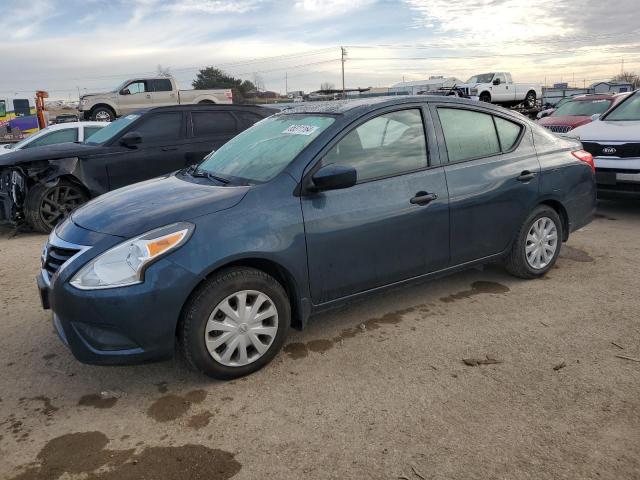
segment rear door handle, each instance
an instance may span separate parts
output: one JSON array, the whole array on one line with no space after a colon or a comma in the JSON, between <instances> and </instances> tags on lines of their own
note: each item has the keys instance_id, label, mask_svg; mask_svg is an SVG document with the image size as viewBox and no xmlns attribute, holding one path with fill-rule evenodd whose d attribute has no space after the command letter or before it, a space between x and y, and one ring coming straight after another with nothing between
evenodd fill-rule
<instances>
[{"instance_id":1,"label":"rear door handle","mask_svg":"<svg viewBox=\"0 0 640 480\"><path fill-rule=\"evenodd\" d=\"M162 147L161 150L164 151L173 151L178 149L178 147L174 146L170 147Z\"/></svg>"},{"instance_id":2,"label":"rear door handle","mask_svg":"<svg viewBox=\"0 0 640 480\"><path fill-rule=\"evenodd\" d=\"M433 193L429 193L424 191L418 191L415 196L410 199L410 204L421 205L426 205L431 202L438 198L437 194Z\"/></svg>"},{"instance_id":3,"label":"rear door handle","mask_svg":"<svg viewBox=\"0 0 640 480\"><path fill-rule=\"evenodd\" d=\"M537 176L537 173L526 170L525 169L517 178L518 181L523 182L527 182L533 179Z\"/></svg>"}]
</instances>

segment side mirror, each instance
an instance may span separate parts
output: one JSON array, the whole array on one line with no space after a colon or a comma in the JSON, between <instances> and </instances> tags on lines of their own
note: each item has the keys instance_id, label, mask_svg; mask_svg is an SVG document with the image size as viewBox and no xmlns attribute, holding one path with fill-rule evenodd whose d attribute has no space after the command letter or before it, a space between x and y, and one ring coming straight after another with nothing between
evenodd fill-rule
<instances>
[{"instance_id":1,"label":"side mirror","mask_svg":"<svg viewBox=\"0 0 640 480\"><path fill-rule=\"evenodd\" d=\"M600 113L596 113L596 114L591 115L591 117L590 117L592 121L596 121L600 119L601 115Z\"/></svg>"},{"instance_id":2,"label":"side mirror","mask_svg":"<svg viewBox=\"0 0 640 480\"><path fill-rule=\"evenodd\" d=\"M121 95L130 95L130 93L129 89L125 89L127 88L123 89L120 92Z\"/></svg>"},{"instance_id":3,"label":"side mirror","mask_svg":"<svg viewBox=\"0 0 640 480\"><path fill-rule=\"evenodd\" d=\"M137 132L133 131L125 134L120 140L120 144L130 148L142 142L142 136Z\"/></svg>"},{"instance_id":4,"label":"side mirror","mask_svg":"<svg viewBox=\"0 0 640 480\"><path fill-rule=\"evenodd\" d=\"M492 85L496 85L496 86L501 84L501 80L498 78L496 79L494 79L492 83L494 84Z\"/></svg>"},{"instance_id":5,"label":"side mirror","mask_svg":"<svg viewBox=\"0 0 640 480\"><path fill-rule=\"evenodd\" d=\"M348 188L356 184L357 180L357 173L355 169L351 167L347 167L334 164L330 164L320 168L320 169L313 174L312 181L311 191L324 191Z\"/></svg>"}]
</instances>

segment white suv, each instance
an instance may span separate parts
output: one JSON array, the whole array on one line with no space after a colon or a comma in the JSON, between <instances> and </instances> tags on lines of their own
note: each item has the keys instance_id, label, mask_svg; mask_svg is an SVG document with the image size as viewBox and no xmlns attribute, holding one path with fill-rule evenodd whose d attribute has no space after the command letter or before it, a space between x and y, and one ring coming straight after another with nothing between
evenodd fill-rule
<instances>
[{"instance_id":1,"label":"white suv","mask_svg":"<svg viewBox=\"0 0 640 480\"><path fill-rule=\"evenodd\" d=\"M599 197L614 196L635 196L640 197L640 90L638 90L601 117L593 116L595 121L572 130L570 136L580 139L585 149L591 153L595 161L598 192Z\"/></svg>"}]
</instances>

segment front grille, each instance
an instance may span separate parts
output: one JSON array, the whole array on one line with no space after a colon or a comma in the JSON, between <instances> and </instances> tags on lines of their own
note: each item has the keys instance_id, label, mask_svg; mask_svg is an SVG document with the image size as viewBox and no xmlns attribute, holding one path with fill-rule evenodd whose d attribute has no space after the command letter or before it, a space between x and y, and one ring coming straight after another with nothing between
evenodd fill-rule
<instances>
[{"instance_id":1,"label":"front grille","mask_svg":"<svg viewBox=\"0 0 640 480\"><path fill-rule=\"evenodd\" d=\"M73 256L81 250L78 249L62 248L49 243L46 247L43 260L43 269L48 273L50 277L56 273L66 261L67 261Z\"/></svg>"},{"instance_id":2,"label":"front grille","mask_svg":"<svg viewBox=\"0 0 640 480\"><path fill-rule=\"evenodd\" d=\"M555 133L566 133L573 129L572 128L571 126L563 125L544 125L544 127L551 131Z\"/></svg>"},{"instance_id":3,"label":"front grille","mask_svg":"<svg viewBox=\"0 0 640 480\"><path fill-rule=\"evenodd\" d=\"M582 142L583 148L595 157L630 158L636 158L640 157L640 143L627 143L615 145L615 144L600 143L594 142Z\"/></svg>"}]
</instances>

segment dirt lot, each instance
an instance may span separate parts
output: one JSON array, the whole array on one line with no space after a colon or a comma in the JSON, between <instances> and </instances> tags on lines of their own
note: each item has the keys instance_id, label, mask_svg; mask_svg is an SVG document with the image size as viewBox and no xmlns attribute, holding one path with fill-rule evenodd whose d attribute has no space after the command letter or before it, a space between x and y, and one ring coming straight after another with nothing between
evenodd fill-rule
<instances>
[{"instance_id":1,"label":"dirt lot","mask_svg":"<svg viewBox=\"0 0 640 480\"><path fill-rule=\"evenodd\" d=\"M498 267L474 270L416 287L395 291L314 319L305 332L292 332L287 348L269 367L247 378L223 384L191 373L178 361L135 367L95 367L78 364L53 333L48 313L40 309L34 283L43 236L22 234L10 239L5 229L0 237L0 479L88 478L93 479L173 478L240 479L356 478L395 479L640 479L640 364L615 355L640 358L640 203L602 203L597 220L571 238L556 266L545 279L533 281L514 280ZM502 363L474 366L464 365L462 358L496 359Z\"/></svg>"}]
</instances>

